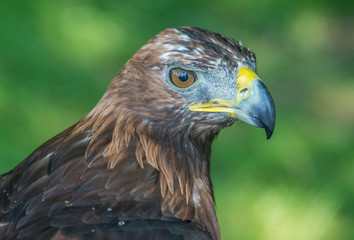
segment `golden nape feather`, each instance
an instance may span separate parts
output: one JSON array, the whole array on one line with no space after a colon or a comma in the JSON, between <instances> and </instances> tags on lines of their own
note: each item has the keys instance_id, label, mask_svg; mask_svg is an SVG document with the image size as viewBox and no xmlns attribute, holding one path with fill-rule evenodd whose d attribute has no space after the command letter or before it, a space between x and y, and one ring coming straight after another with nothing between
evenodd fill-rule
<instances>
[{"instance_id":1,"label":"golden nape feather","mask_svg":"<svg viewBox=\"0 0 354 240\"><path fill-rule=\"evenodd\" d=\"M216 213L212 186L209 174L211 143L220 130L239 120L265 129L268 137L272 134L275 124L275 108L270 93L255 73L255 55L247 48L227 36L195 27L183 27L165 30L148 41L128 62L112 81L107 91L92 111L76 124L51 139L42 145L11 171L1 176L0 189L0 239L157 239L220 240L220 234Z\"/></svg>"}]
</instances>

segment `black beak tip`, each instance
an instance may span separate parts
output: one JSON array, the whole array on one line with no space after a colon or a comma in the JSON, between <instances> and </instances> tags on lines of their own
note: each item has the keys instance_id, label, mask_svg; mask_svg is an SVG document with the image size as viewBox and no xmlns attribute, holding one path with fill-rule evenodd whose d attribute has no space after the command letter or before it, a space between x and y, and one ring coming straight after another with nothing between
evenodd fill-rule
<instances>
[{"instance_id":1,"label":"black beak tip","mask_svg":"<svg viewBox=\"0 0 354 240\"><path fill-rule=\"evenodd\" d=\"M273 133L274 129L272 130L268 127L263 128L265 129L267 139L268 141L271 137Z\"/></svg>"},{"instance_id":2,"label":"black beak tip","mask_svg":"<svg viewBox=\"0 0 354 240\"><path fill-rule=\"evenodd\" d=\"M263 127L265 130L267 139L268 141L271 137L274 131L275 127L275 112L274 110L272 116L269 120L271 121L267 121L265 125L263 121ZM273 109L275 109L274 107Z\"/></svg>"}]
</instances>

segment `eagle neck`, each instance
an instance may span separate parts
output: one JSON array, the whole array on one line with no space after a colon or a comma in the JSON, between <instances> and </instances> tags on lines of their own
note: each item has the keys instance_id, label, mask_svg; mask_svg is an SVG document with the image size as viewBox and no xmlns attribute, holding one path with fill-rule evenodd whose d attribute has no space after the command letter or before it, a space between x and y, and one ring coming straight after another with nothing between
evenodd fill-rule
<instances>
[{"instance_id":1,"label":"eagle neck","mask_svg":"<svg viewBox=\"0 0 354 240\"><path fill-rule=\"evenodd\" d=\"M146 173L156 177L157 191L150 195L160 200L161 218L166 219L174 218L189 221L205 229L211 236L213 240L220 240L220 232L216 215L212 184L210 177L210 156L212 140L218 131L205 131L206 126L188 125L182 125L173 129L157 125L152 122L137 118L128 114L115 115L112 109L118 105L103 106L98 105L98 109L84 118L85 126L78 123L75 132L91 129L92 135L86 151L86 160L89 167L94 167L96 161L105 161L108 169L115 170L122 166L126 166L127 162L135 163L136 168L144 169ZM100 112L100 115L95 115L95 112ZM106 112L107 115L101 114Z\"/></svg>"}]
</instances>

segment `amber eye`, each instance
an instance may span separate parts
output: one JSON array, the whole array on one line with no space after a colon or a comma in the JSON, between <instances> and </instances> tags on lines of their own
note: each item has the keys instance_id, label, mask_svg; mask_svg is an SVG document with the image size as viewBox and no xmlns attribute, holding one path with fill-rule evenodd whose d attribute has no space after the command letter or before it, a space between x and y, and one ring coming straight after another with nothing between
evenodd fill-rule
<instances>
[{"instance_id":1,"label":"amber eye","mask_svg":"<svg viewBox=\"0 0 354 240\"><path fill-rule=\"evenodd\" d=\"M176 86L180 88L186 88L192 85L197 79L195 72L188 70L187 70L180 68L172 68L170 71L169 76L172 83Z\"/></svg>"}]
</instances>

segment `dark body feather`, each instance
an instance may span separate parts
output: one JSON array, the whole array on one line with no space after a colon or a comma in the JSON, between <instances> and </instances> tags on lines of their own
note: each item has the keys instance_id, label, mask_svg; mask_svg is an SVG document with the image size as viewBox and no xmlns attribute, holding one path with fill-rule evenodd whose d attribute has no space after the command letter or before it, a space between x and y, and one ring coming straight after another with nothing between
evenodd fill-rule
<instances>
[{"instance_id":1,"label":"dark body feather","mask_svg":"<svg viewBox=\"0 0 354 240\"><path fill-rule=\"evenodd\" d=\"M218 69L222 64L224 69L235 69L240 62L254 69L254 54L234 41L222 35L198 28L187 28L169 29L154 37L132 57L110 85L107 91L95 108L79 122L42 145L20 164L11 171L0 177L0 238L8 240L13 239L123 239L136 240L140 239L193 240L220 239L209 169L210 152L212 140L221 129L235 122L234 118L189 111L187 106L197 100L206 101L211 98L209 90L205 89L191 94L190 98L174 90L163 78L167 67L174 64L182 64L189 67L207 70Z\"/></svg>"},{"instance_id":2,"label":"dark body feather","mask_svg":"<svg viewBox=\"0 0 354 240\"><path fill-rule=\"evenodd\" d=\"M118 168L108 169L106 163L98 161L89 169L84 156L91 136L90 130L76 135L68 141L67 134L72 130L69 129L43 145L12 171L2 176L1 187L3 193L0 200L0 220L10 223L1 227L1 239L52 239L175 239L210 239L209 235L198 226L172 217L164 218L160 207L161 197L158 178L158 172L155 168L146 166L143 170L137 162L127 163ZM135 183L141 183L140 187Z\"/></svg>"}]
</instances>

